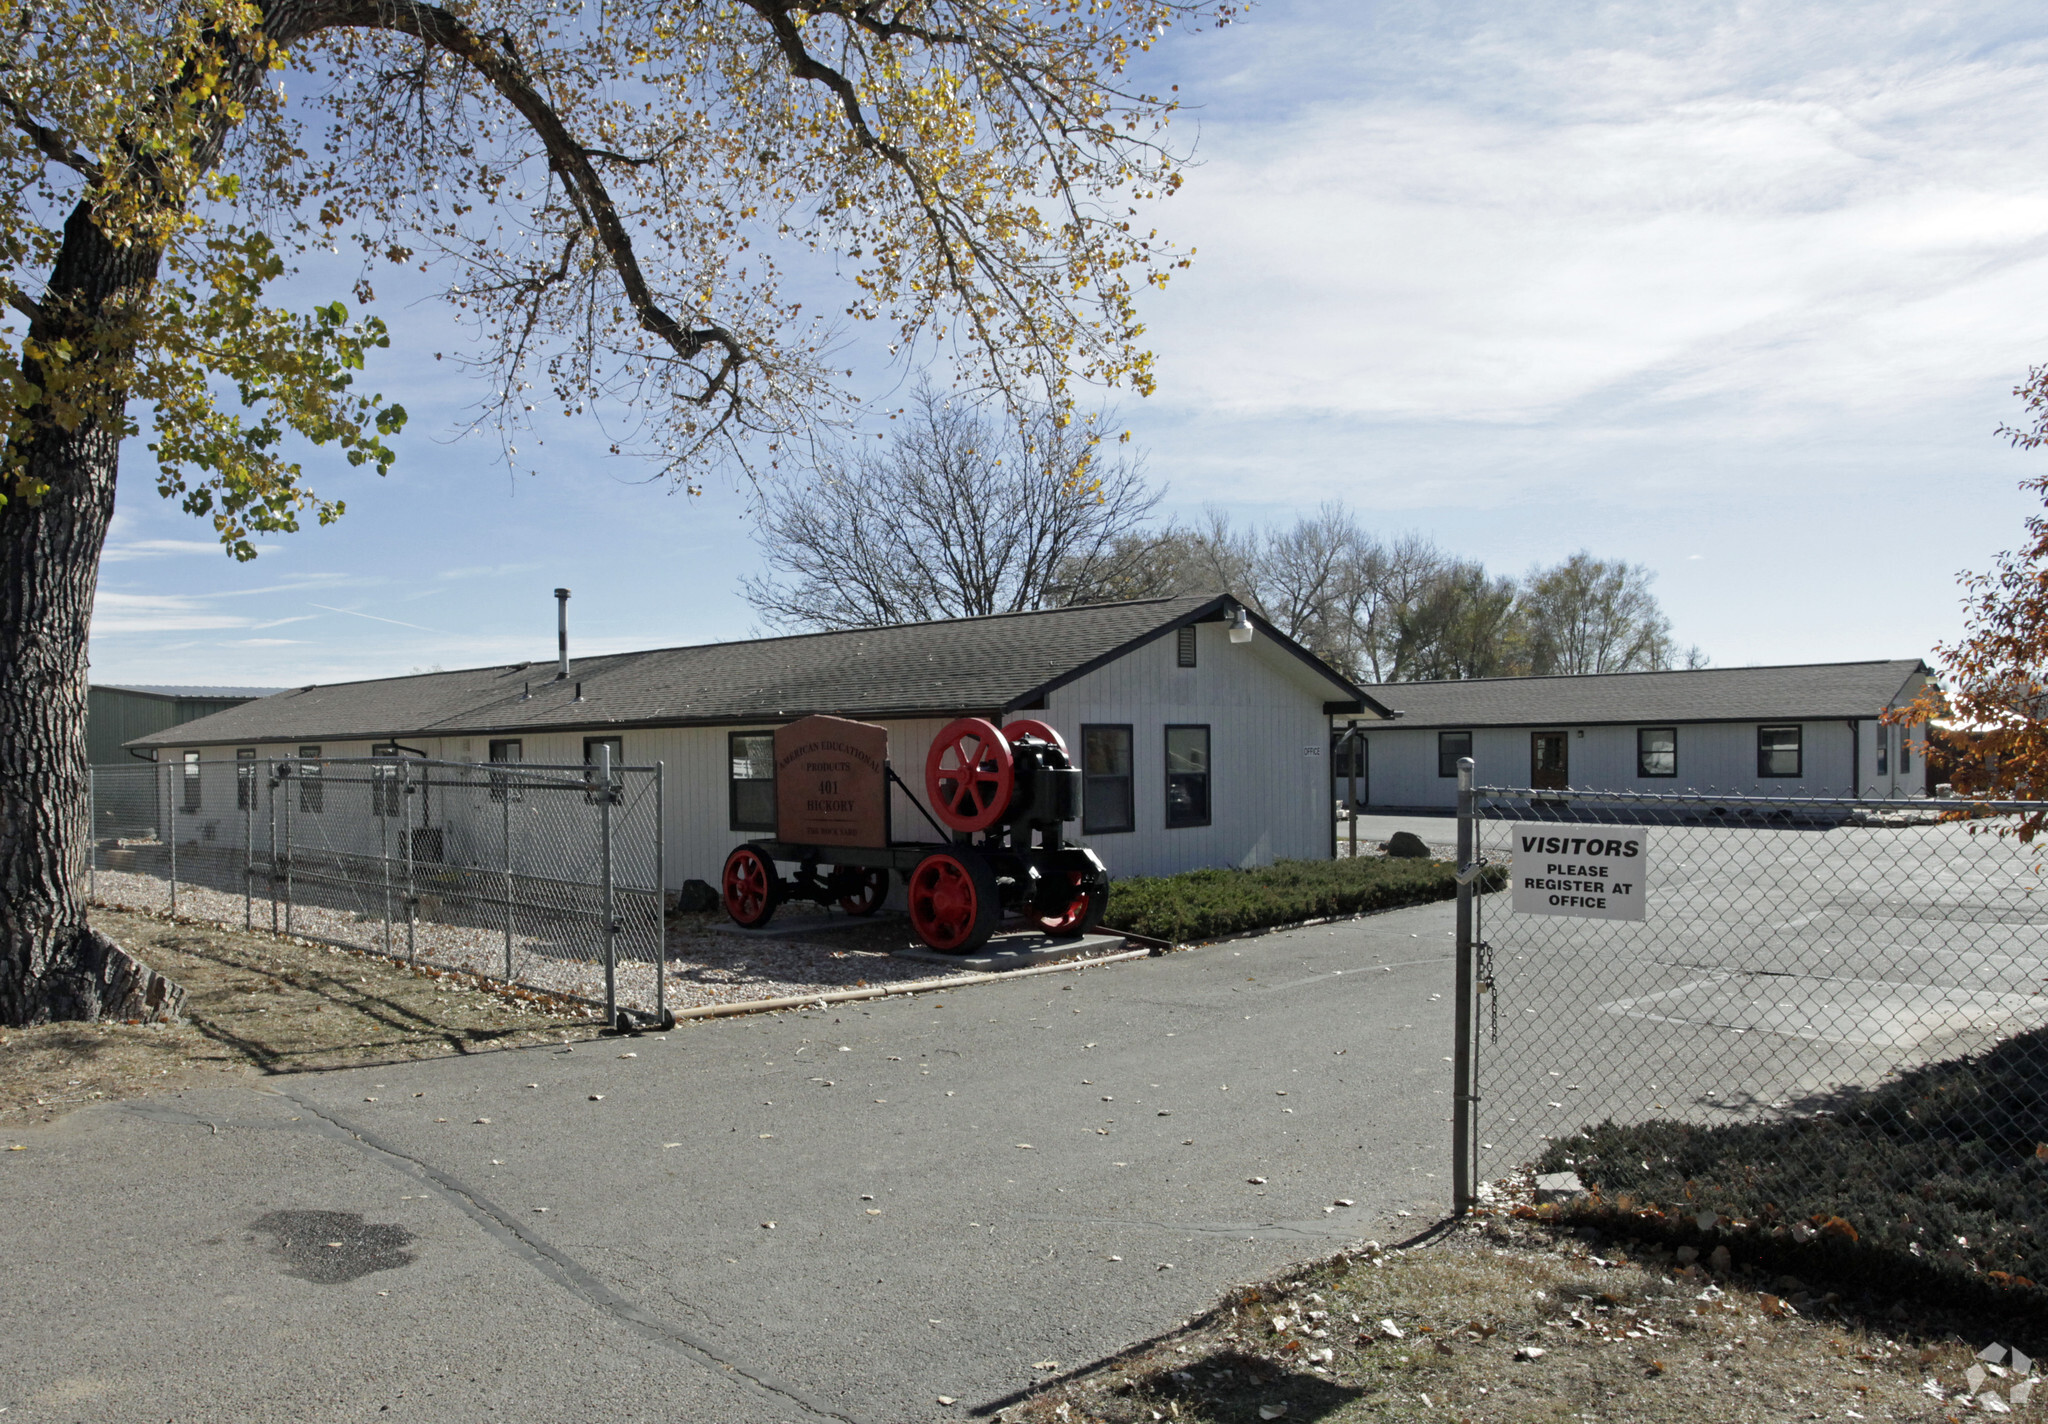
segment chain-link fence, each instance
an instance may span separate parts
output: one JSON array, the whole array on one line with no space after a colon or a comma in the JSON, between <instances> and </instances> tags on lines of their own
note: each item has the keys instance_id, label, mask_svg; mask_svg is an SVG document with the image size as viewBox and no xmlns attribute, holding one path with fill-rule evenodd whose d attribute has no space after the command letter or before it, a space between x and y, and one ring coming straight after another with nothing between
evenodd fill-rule
<instances>
[{"instance_id":1,"label":"chain-link fence","mask_svg":"<svg viewBox=\"0 0 2048 1424\"><path fill-rule=\"evenodd\" d=\"M2031 804L1584 793L1483 787L1461 794L1459 1192L1524 1164L1580 1170L1589 1185L1748 1223L1788 1222L1795 1234L1834 1219L1848 1232L1893 1232L1906 1256L1945 1252L1990 1270L1987 1238L2038 1216L2048 1192L2048 850L2013 833ZM1974 1230L1933 1230L1973 1200L1988 1213Z\"/></svg>"},{"instance_id":2,"label":"chain-link fence","mask_svg":"<svg viewBox=\"0 0 2048 1424\"><path fill-rule=\"evenodd\" d=\"M89 894L103 903L240 924L502 979L554 994L658 1016L666 1009L661 768L448 762L398 757L198 761L94 767Z\"/></svg>"}]
</instances>

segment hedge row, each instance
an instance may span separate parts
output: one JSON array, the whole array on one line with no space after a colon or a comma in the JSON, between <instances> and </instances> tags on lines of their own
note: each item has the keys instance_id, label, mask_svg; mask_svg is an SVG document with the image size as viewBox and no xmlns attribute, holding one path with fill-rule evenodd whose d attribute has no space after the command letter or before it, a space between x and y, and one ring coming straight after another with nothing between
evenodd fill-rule
<instances>
[{"instance_id":1,"label":"hedge row","mask_svg":"<svg viewBox=\"0 0 2048 1424\"><path fill-rule=\"evenodd\" d=\"M1120 930L1179 943L1295 923L1299 921L1444 900L1455 896L1455 867L1441 860L1372 858L1325 861L1281 861L1269 867L1194 871L1171 876L1119 879L1113 883L1105 924Z\"/></svg>"},{"instance_id":2,"label":"hedge row","mask_svg":"<svg viewBox=\"0 0 2048 1424\"><path fill-rule=\"evenodd\" d=\"M1990 1287L2016 1306L2039 1312L2048 1302L2048 1077L2048 1028L2013 1036L1987 1052L1915 1069L1878 1088L1850 1096L1832 1113L1770 1122L1703 1127L1664 1121L1624 1127L1610 1122L1550 1146L1541 1170L1573 1170L1600 1194L1593 1208L1644 1213L1661 1205L1681 1222L1705 1210L1730 1218L1765 1240L1796 1245L1816 1270L1881 1291L1920 1289L1972 1297Z\"/></svg>"}]
</instances>

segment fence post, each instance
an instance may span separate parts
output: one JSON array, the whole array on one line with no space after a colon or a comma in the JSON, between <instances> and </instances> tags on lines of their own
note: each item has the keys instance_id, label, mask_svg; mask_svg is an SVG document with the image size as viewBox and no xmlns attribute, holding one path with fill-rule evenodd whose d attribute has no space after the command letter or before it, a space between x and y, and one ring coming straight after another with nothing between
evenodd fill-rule
<instances>
[{"instance_id":1,"label":"fence post","mask_svg":"<svg viewBox=\"0 0 2048 1424\"><path fill-rule=\"evenodd\" d=\"M515 923L513 865L510 836L511 825L510 808L514 792L511 774L508 770L504 775L500 790L502 814L502 839L504 874L504 978L509 984L513 977Z\"/></svg>"},{"instance_id":2,"label":"fence post","mask_svg":"<svg viewBox=\"0 0 2048 1424\"><path fill-rule=\"evenodd\" d=\"M181 781L167 774L167 792L166 797L169 850L169 913L174 919L177 912L177 817L183 789ZM182 763L174 763L166 771L175 770L181 778L184 773Z\"/></svg>"},{"instance_id":3,"label":"fence post","mask_svg":"<svg viewBox=\"0 0 2048 1424\"><path fill-rule=\"evenodd\" d=\"M405 845L405 889L403 903L407 926L408 963L416 963L416 925L418 910L418 895L414 843L416 839L411 821L410 809L415 791L410 784L409 770L411 763L405 762L400 765L403 780L401 830ZM418 791L422 811L421 826L425 827L428 810L428 781L423 767L422 784Z\"/></svg>"},{"instance_id":4,"label":"fence post","mask_svg":"<svg viewBox=\"0 0 2048 1424\"><path fill-rule=\"evenodd\" d=\"M373 763L371 784L374 794L374 805L380 830L380 860L383 891L383 934L382 953L388 957L392 954L391 922L392 918L391 892L392 888L391 866L389 780L384 774L387 769L382 763Z\"/></svg>"},{"instance_id":5,"label":"fence post","mask_svg":"<svg viewBox=\"0 0 2048 1424\"><path fill-rule=\"evenodd\" d=\"M243 781L238 788L245 787L240 796L245 814L244 845L245 931L253 931L253 817L258 783L257 779L258 765L252 761L249 765Z\"/></svg>"},{"instance_id":6,"label":"fence post","mask_svg":"<svg viewBox=\"0 0 2048 1424\"><path fill-rule=\"evenodd\" d=\"M1473 1151L1472 1106L1475 1100L1472 1077L1473 967L1473 903L1477 890L1470 871L1476 859L1474 761L1466 756L1457 761L1457 882L1455 924L1454 1046L1452 1135L1453 1139L1453 1212L1461 1217L1471 1207Z\"/></svg>"},{"instance_id":7,"label":"fence post","mask_svg":"<svg viewBox=\"0 0 2048 1424\"><path fill-rule=\"evenodd\" d=\"M1349 856L1354 862L1358 856L1358 821L1359 811L1357 795L1358 723L1354 718L1349 724L1345 745L1348 776L1347 805L1349 810Z\"/></svg>"},{"instance_id":8,"label":"fence post","mask_svg":"<svg viewBox=\"0 0 2048 1424\"><path fill-rule=\"evenodd\" d=\"M611 750L609 742L598 744L598 771L601 782L600 815L603 934L605 981L605 1021L608 1027L616 1024L616 927L612 843L612 808L613 804Z\"/></svg>"},{"instance_id":9,"label":"fence post","mask_svg":"<svg viewBox=\"0 0 2048 1424\"><path fill-rule=\"evenodd\" d=\"M292 810L296 796L288 793L284 799L283 838L282 847L284 878L284 931L288 936L293 930L293 904L294 888L292 876L295 857ZM274 900L276 893L277 858L274 850L272 871ZM324 791L319 810L324 812ZM303 777L302 765L297 776ZM272 817L275 822L275 806Z\"/></svg>"},{"instance_id":10,"label":"fence post","mask_svg":"<svg viewBox=\"0 0 2048 1424\"><path fill-rule=\"evenodd\" d=\"M665 824L664 803L665 763L658 760L655 765L655 892L656 992L655 1011L657 1022L666 1022L665 987L666 934L665 849L664 830Z\"/></svg>"},{"instance_id":11,"label":"fence post","mask_svg":"<svg viewBox=\"0 0 2048 1424\"><path fill-rule=\"evenodd\" d=\"M271 931L274 936L279 931L277 886L278 850L277 802L281 778L279 765L273 761L267 763L266 783L269 848L267 871L271 916Z\"/></svg>"}]
</instances>

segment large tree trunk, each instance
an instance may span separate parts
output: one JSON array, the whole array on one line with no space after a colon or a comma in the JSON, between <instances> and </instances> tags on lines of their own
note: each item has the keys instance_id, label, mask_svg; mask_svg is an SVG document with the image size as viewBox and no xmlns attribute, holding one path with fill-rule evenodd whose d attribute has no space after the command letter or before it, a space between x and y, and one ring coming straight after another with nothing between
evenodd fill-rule
<instances>
[{"instance_id":1,"label":"large tree trunk","mask_svg":"<svg viewBox=\"0 0 2048 1424\"><path fill-rule=\"evenodd\" d=\"M110 956L120 952L89 930L81 891L90 836L85 735L88 634L102 543L113 511L125 390L104 388L91 394L100 414L68 430L44 421L22 442L13 491L0 513L0 948L0 1021L16 1026L59 1019L96 1019L108 1005ZM157 271L157 252L111 245L82 205L68 220L63 246L30 334L39 343L65 336L81 347L105 340L146 297ZM21 497L22 484L47 486L47 494Z\"/></svg>"}]
</instances>

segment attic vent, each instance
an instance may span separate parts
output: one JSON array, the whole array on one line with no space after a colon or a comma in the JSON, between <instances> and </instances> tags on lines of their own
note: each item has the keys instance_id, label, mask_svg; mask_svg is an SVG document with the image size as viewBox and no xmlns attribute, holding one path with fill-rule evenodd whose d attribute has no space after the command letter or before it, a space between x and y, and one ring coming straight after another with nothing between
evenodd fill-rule
<instances>
[{"instance_id":1,"label":"attic vent","mask_svg":"<svg viewBox=\"0 0 2048 1424\"><path fill-rule=\"evenodd\" d=\"M1197 666L1197 628L1191 624L1177 629L1177 666L1184 668L1192 668Z\"/></svg>"}]
</instances>

